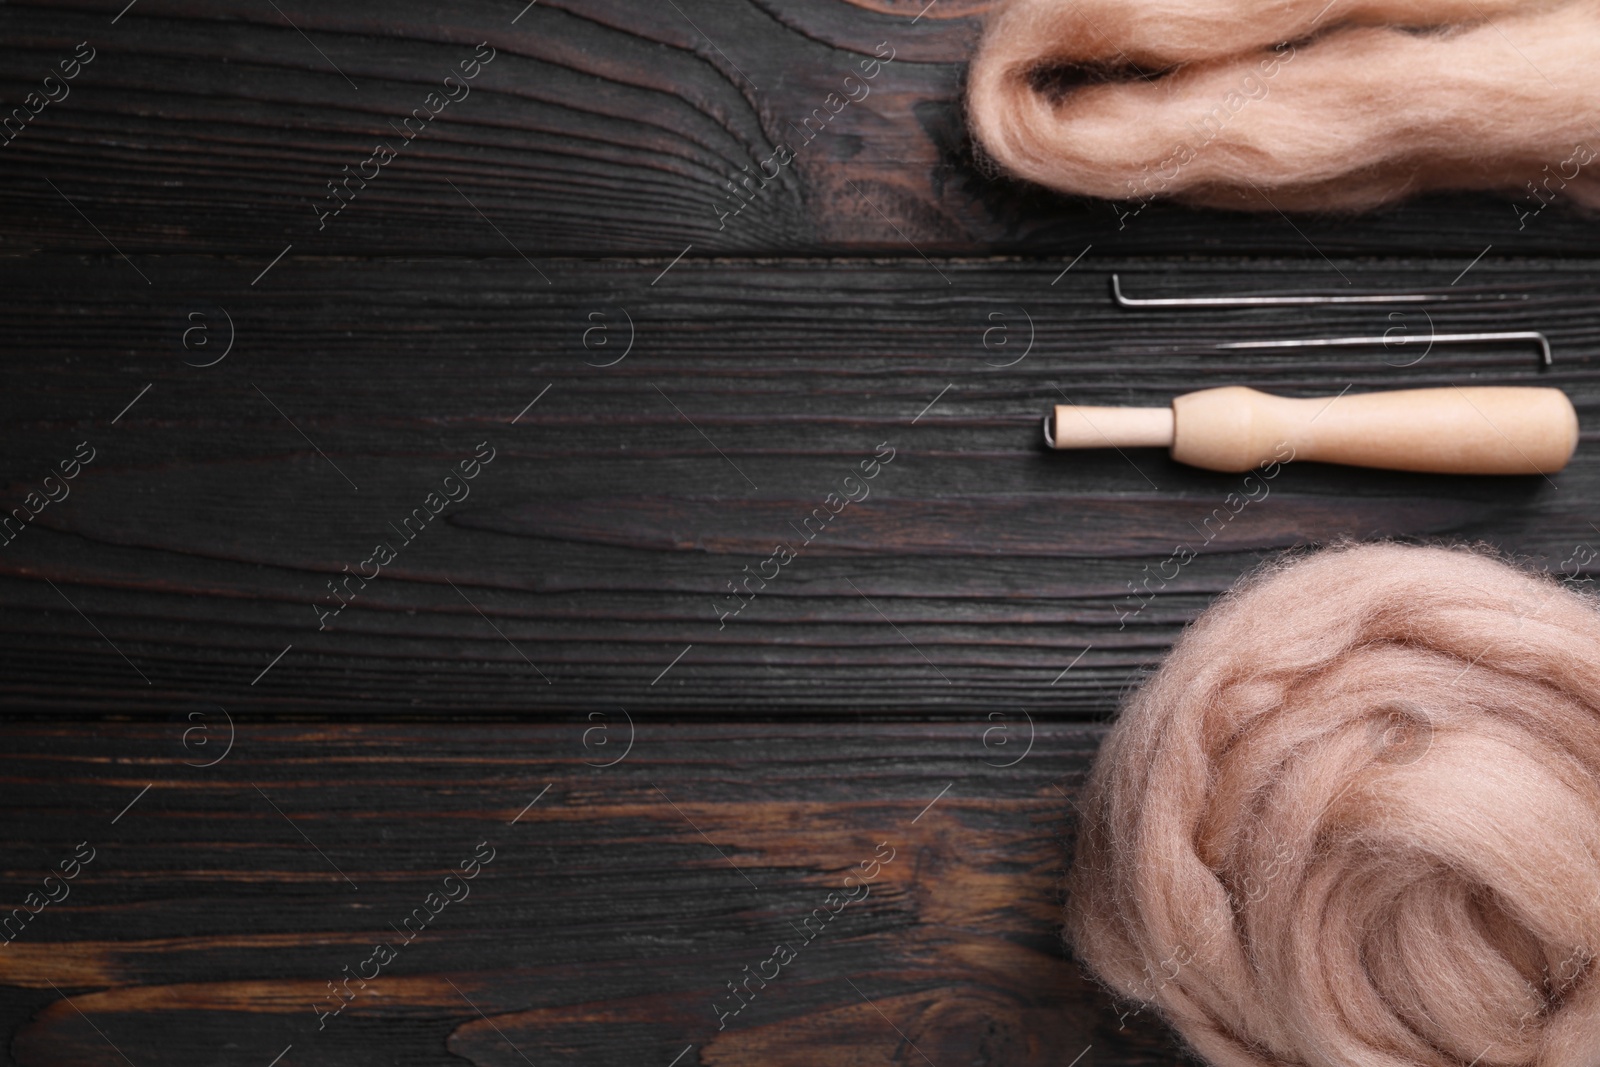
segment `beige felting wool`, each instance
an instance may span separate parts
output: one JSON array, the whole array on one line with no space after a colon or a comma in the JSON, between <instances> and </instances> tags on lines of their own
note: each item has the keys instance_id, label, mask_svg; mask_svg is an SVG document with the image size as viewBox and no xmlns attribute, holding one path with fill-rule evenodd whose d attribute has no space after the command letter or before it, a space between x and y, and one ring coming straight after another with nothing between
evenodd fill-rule
<instances>
[{"instance_id":1,"label":"beige felting wool","mask_svg":"<svg viewBox=\"0 0 1600 1067\"><path fill-rule=\"evenodd\" d=\"M1200 1055L1218 1067L1497 1067L1593 1067L1600 1048L1600 610L1593 599L1475 551L1382 544L1333 548L1267 568L1221 599L1186 632L1160 670L1130 699L1104 746L1086 788L1068 909L1067 933L1081 960L1118 995L1159 1011Z\"/></svg>"},{"instance_id":2,"label":"beige felting wool","mask_svg":"<svg viewBox=\"0 0 1600 1067\"><path fill-rule=\"evenodd\" d=\"M1199 204L1263 210L1368 209L1428 189L1496 189L1599 206L1600 0L1561 3L1476 0L1009 0L992 17L969 72L968 115L977 142L1005 172L1061 191L1111 199L1145 201L1165 196Z\"/></svg>"}]
</instances>

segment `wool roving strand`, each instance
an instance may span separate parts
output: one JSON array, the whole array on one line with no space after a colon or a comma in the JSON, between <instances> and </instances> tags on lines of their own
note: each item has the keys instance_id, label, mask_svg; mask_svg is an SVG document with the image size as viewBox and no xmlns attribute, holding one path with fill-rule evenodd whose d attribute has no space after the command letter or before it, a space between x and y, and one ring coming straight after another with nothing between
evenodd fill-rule
<instances>
[{"instance_id":1,"label":"wool roving strand","mask_svg":"<svg viewBox=\"0 0 1600 1067\"><path fill-rule=\"evenodd\" d=\"M1129 699L1086 782L1066 930L1079 958L1116 993L1163 1014L1199 1054L1218 1067L1467 1067L1589 1067L1600 1042L1600 722L1600 608L1593 599L1477 551L1382 544L1338 547L1267 567L1234 589L1190 626L1159 671Z\"/></svg>"},{"instance_id":2,"label":"wool roving strand","mask_svg":"<svg viewBox=\"0 0 1600 1067\"><path fill-rule=\"evenodd\" d=\"M1500 0L1305 0L1231 3L1226 0L1011 0L994 15L969 72L968 114L977 142L1004 171L1064 192L1125 200L1169 196L1191 203L1242 208L1361 210L1434 189L1549 190L1590 206L1600 205L1595 163L1600 141L1591 103L1600 96L1600 1L1530 3Z\"/></svg>"}]
</instances>

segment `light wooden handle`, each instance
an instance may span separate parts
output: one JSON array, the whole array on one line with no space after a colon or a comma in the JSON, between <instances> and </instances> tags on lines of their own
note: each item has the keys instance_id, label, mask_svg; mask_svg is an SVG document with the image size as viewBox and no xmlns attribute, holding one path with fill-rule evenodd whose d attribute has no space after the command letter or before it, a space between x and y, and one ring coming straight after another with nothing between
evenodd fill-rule
<instances>
[{"instance_id":1,"label":"light wooden handle","mask_svg":"<svg viewBox=\"0 0 1600 1067\"><path fill-rule=\"evenodd\" d=\"M1240 472L1268 463L1296 459L1421 472L1463 474L1549 474L1564 468L1579 440L1576 414L1566 395L1558 389L1526 387L1471 387L1392 391L1318 398L1284 398L1243 387L1224 387L1176 397L1170 409L1055 407L1050 436L1055 448L1170 446L1173 459L1210 470Z\"/></svg>"}]
</instances>

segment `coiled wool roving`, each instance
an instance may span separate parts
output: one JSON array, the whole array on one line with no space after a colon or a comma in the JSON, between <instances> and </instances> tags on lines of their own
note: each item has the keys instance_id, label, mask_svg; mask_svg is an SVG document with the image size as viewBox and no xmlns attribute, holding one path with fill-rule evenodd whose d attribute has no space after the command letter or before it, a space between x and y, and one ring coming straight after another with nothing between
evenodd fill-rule
<instances>
[{"instance_id":1,"label":"coiled wool roving","mask_svg":"<svg viewBox=\"0 0 1600 1067\"><path fill-rule=\"evenodd\" d=\"M1600 1051L1600 607L1590 598L1477 551L1384 544L1334 548L1273 566L1247 580L1200 617L1120 714L1087 783L1066 928L1080 958L1115 992L1165 1016L1200 1055L1218 1067L1464 1067L1468 1064L1592 1067Z\"/></svg>"},{"instance_id":2,"label":"coiled wool roving","mask_svg":"<svg viewBox=\"0 0 1600 1067\"><path fill-rule=\"evenodd\" d=\"M1544 203L1557 194L1600 207L1600 184L1594 173L1600 134L1593 105L1600 93L1600 1L1518 0L1010 0L992 17L969 72L968 113L975 139L1002 170L1060 191L1121 200L1169 196L1191 203L1250 209L1367 209L1420 191L1446 189L1532 190Z\"/></svg>"}]
</instances>

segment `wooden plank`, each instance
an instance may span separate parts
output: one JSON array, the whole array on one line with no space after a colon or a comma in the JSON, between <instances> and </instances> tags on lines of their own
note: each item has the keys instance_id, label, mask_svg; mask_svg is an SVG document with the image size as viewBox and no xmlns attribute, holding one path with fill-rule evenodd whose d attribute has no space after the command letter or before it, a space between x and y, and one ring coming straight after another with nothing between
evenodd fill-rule
<instances>
[{"instance_id":1,"label":"wooden plank","mask_svg":"<svg viewBox=\"0 0 1600 1067\"><path fill-rule=\"evenodd\" d=\"M1532 216L1527 195L1441 195L1365 218L1231 214L1060 197L998 177L975 155L962 118L962 80L986 4L951 0L680 0L675 4L593 0L453 4L446 22L435 6L368 0L333 5L141 0L118 19L122 0L87 9L43 2L0 7L6 109L15 107L83 41L96 51L59 104L46 105L0 153L9 210L0 214L0 250L108 251L108 241L142 263L157 254L204 252L237 257L247 278L291 244L299 255L524 255L537 264L555 256L816 253L964 254L1033 253L1064 263L1076 255L1183 254L1450 254L1464 264L1491 244L1499 254L1591 254L1600 225L1560 198ZM483 42L495 55L452 104L427 102ZM408 138L399 125L419 107L438 112ZM753 179L782 143L793 150L792 162Z\"/></svg>"},{"instance_id":2,"label":"wooden plank","mask_svg":"<svg viewBox=\"0 0 1600 1067\"><path fill-rule=\"evenodd\" d=\"M1595 261L1482 261L1450 291L1473 299L1393 318L1382 308L1295 308L1253 312L1133 312L1111 305L1105 272L1002 259L937 261L949 287L922 261L681 262L669 272L636 260L551 262L546 286L517 258L472 262L286 259L253 289L208 257L160 259L156 296L121 260L33 256L0 299L29 365L13 367L0 403L12 440L2 466L6 508L16 508L83 441L98 451L70 488L0 550L2 701L14 710L164 712L191 700L252 712L484 714L605 710L760 715L1017 711L1101 717L1195 613L1263 556L1298 544L1376 535L1485 541L1558 572L1580 544L1598 544ZM1568 390L1587 431L1572 468L1549 479L1439 478L1292 464L1267 486L1175 465L1159 452L1047 454L1037 420L1052 402L1161 404L1185 390L1229 382L1300 395L1448 384L1551 384ZM1326 263L1122 261L1130 287L1149 294L1319 287L1338 277ZM1282 353L1216 350L1238 339L1384 334L1415 339L1410 347ZM1545 328L1556 362L1547 372L1527 345L1426 349L1430 317L1437 331ZM1385 291L1460 272L1445 261L1338 261L1357 289ZM485 442L495 457L435 521L399 528ZM380 541L396 553L364 587L350 578L343 611L327 583L360 570ZM828 493L871 495L833 508ZM767 564L780 540L796 558Z\"/></svg>"},{"instance_id":3,"label":"wooden plank","mask_svg":"<svg viewBox=\"0 0 1600 1067\"><path fill-rule=\"evenodd\" d=\"M1092 1043L1087 1063L1174 1063L1171 1037L1149 1017L1123 1017L1066 957L1058 938L1059 881L1072 839L1071 799L1103 730L1009 718L921 724L697 725L591 720L539 725L264 725L212 712L162 723L2 727L6 914L74 854L93 855L0 949L0 1032L21 1067L176 1063L265 1064L349 1063L434 1064L453 1054L473 1064L803 1064L954 1063L1059 1064ZM728 991L784 943L795 956L741 1002ZM469 880L444 881L465 860L492 855ZM369 964L376 943L393 949L387 965Z\"/></svg>"}]
</instances>

